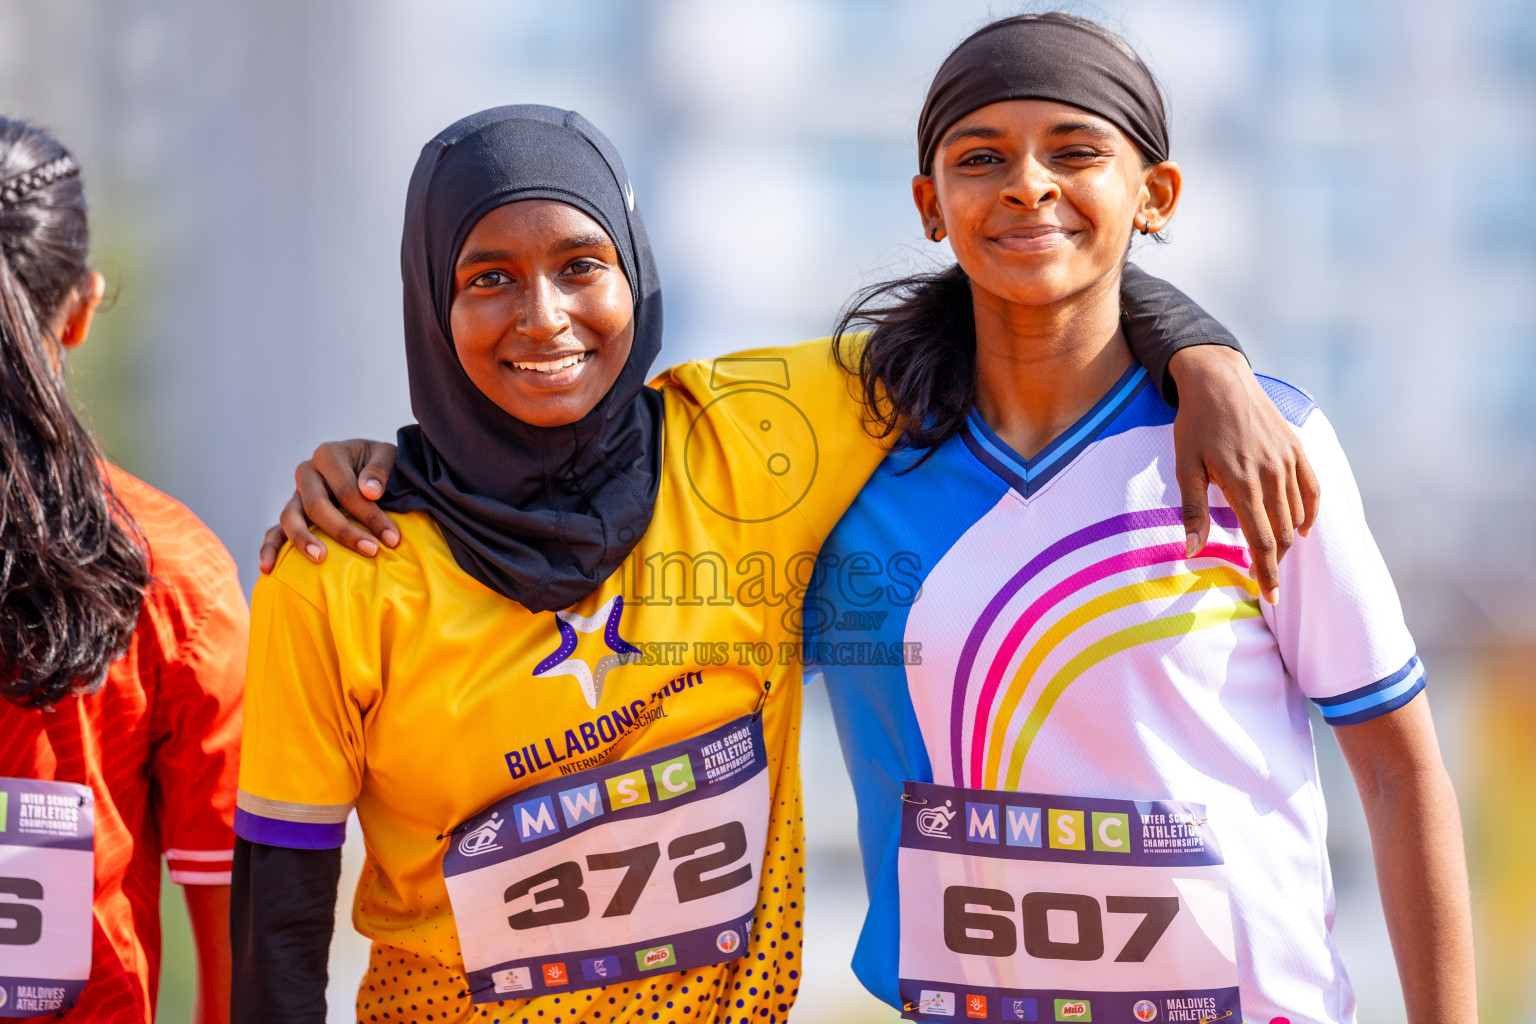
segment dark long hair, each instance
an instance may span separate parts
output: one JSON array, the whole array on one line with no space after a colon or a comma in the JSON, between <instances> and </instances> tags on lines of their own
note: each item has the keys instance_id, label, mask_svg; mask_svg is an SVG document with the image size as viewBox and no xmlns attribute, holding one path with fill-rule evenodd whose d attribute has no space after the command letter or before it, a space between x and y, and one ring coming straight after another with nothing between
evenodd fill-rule
<instances>
[{"instance_id":1,"label":"dark long hair","mask_svg":"<svg viewBox=\"0 0 1536 1024\"><path fill-rule=\"evenodd\" d=\"M870 286L856 293L840 315L833 337L833 353L841 368L858 377L871 431L876 437L895 437L903 446L931 450L961 432L975 398L976 341L973 301L969 277L957 263L941 271L919 274ZM1059 10L1007 18L1057 22L1092 31L1140 64L1140 59L1122 38L1098 23Z\"/></svg>"},{"instance_id":2,"label":"dark long hair","mask_svg":"<svg viewBox=\"0 0 1536 1024\"><path fill-rule=\"evenodd\" d=\"M832 341L833 353L841 368L859 378L869 428L876 437L895 437L903 445L930 450L959 433L974 402L976 350L974 311L969 277L957 263L940 272L915 275L870 286L857 293L841 315Z\"/></svg>"},{"instance_id":3,"label":"dark long hair","mask_svg":"<svg viewBox=\"0 0 1536 1024\"><path fill-rule=\"evenodd\" d=\"M51 327L61 307L88 281L88 226L82 185L70 154L45 132L21 121L0 118L0 693L17 705L47 708L73 693L91 693L101 685L111 664L125 653L151 579L146 544L104 476L101 449L70 408L64 384L62 351Z\"/></svg>"}]
</instances>

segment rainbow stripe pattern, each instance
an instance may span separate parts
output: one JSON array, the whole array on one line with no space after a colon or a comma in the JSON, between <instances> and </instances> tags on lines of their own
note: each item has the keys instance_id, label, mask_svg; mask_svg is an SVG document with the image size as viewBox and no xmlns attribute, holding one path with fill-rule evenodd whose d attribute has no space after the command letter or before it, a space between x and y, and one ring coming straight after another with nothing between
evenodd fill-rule
<instances>
[{"instance_id":1,"label":"rainbow stripe pattern","mask_svg":"<svg viewBox=\"0 0 1536 1024\"><path fill-rule=\"evenodd\" d=\"M952 777L973 788L1017 789L1025 758L1044 721L1069 685L1098 663L1135 646L1259 616L1257 584L1244 573L1251 563L1245 548L1223 543L1210 543L1197 560L1219 563L1197 569L1186 564L1180 508L1168 507L1123 514L1097 522L1059 540L1028 562L993 596L969 632L956 669L951 711ZM1007 734L1042 663L1082 628L1118 609L1203 591L1219 592L1225 600L1192 610L1148 619L1092 642L1059 667L1030 704L1005 766L1003 762ZM1089 564L1046 590L1009 624L1001 644L984 665L977 664L981 647L1014 596L1064 558L1085 547L1115 536L1161 526L1177 528L1178 541L1134 548ZM1124 573L1152 566L1169 566L1167 573L1115 588L1074 606L1074 600L1092 585ZM1051 614L1056 620L1033 640L1015 671L1006 671L1035 627ZM969 743L963 729L972 680L980 678ZM1230 509L1216 508L1211 511L1218 525L1235 528L1237 519Z\"/></svg>"}]
</instances>

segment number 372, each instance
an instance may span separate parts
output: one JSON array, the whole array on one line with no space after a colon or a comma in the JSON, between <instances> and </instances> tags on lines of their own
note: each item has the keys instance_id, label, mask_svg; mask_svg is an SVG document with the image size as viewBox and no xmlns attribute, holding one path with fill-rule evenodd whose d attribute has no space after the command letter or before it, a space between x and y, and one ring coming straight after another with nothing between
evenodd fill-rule
<instances>
[{"instance_id":1,"label":"number 372","mask_svg":"<svg viewBox=\"0 0 1536 1024\"><path fill-rule=\"evenodd\" d=\"M1093 961L1104 957L1104 933L1099 901L1089 894L1030 892L1018 902L1019 927L1009 915L1015 911L1014 896L1003 890L952 885L944 890L943 934L947 948L957 953L993 957L1008 957L1015 954L1021 929L1026 954L1039 959ZM1115 962L1144 962L1181 909L1178 897L1116 896L1105 896L1104 910L1111 914L1140 914L1143 918L1116 957ZM1077 937L1072 943L1051 939L1048 916L1050 911L1069 913L1076 917ZM1003 913L981 913L976 906Z\"/></svg>"},{"instance_id":2,"label":"number 372","mask_svg":"<svg viewBox=\"0 0 1536 1024\"><path fill-rule=\"evenodd\" d=\"M673 870L673 882L679 904L726 892L750 881L753 875L751 863L705 878L706 873L717 872L733 864L747 854L747 836L741 822L731 823L673 839L667 846L668 859L677 862ZM510 885L503 894L506 903L531 894L536 908L512 914L507 920L513 929L524 930L585 919L591 910L581 864L568 860ZM605 918L629 915L633 910L662 854L659 843L651 843L625 850L585 856L588 871L622 870L626 871L601 915Z\"/></svg>"}]
</instances>

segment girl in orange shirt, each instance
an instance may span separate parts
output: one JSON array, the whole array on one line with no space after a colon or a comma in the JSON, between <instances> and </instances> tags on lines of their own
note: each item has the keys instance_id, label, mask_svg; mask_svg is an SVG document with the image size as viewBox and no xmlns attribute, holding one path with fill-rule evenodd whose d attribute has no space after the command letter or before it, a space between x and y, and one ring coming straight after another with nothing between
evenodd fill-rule
<instances>
[{"instance_id":1,"label":"girl in orange shirt","mask_svg":"<svg viewBox=\"0 0 1536 1024\"><path fill-rule=\"evenodd\" d=\"M198 1023L228 1021L228 909L247 611L232 560L217 538L184 507L107 462L68 404L63 376L63 351L84 342L104 290L104 278L86 264L89 234L78 165L59 143L34 126L0 117L0 474L0 743L0 1018L45 1016L97 1024L147 1024L154 1019L160 956L160 857L185 892L199 958Z\"/></svg>"}]
</instances>

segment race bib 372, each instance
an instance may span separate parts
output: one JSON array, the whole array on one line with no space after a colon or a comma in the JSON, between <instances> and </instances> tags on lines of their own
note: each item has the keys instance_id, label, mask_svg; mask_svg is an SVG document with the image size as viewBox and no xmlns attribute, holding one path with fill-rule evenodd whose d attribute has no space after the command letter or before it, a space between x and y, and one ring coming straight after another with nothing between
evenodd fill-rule
<instances>
[{"instance_id":1,"label":"race bib 372","mask_svg":"<svg viewBox=\"0 0 1536 1024\"><path fill-rule=\"evenodd\" d=\"M470 819L454 832L442 866L456 921L472 999L483 1002L574 991L727 961L743 955L753 916L768 826L769 782L760 719L747 716L689 740L519 791Z\"/></svg>"}]
</instances>

